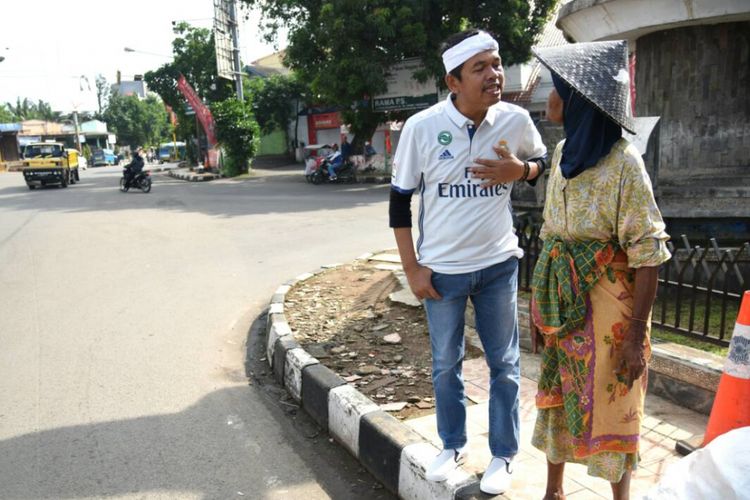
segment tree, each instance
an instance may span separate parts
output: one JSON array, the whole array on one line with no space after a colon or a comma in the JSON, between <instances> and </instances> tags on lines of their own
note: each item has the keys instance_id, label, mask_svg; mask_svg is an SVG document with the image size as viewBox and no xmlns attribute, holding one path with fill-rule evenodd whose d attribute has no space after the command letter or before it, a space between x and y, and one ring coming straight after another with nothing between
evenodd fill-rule
<instances>
[{"instance_id":1,"label":"tree","mask_svg":"<svg viewBox=\"0 0 750 500\"><path fill-rule=\"evenodd\" d=\"M10 103L6 104L7 109L12 113L14 121L19 121L37 119L51 121L55 121L61 119L62 113L58 111L53 111L50 104L40 99L35 103L27 98L22 99L18 97L15 105Z\"/></svg>"},{"instance_id":2,"label":"tree","mask_svg":"<svg viewBox=\"0 0 750 500\"><path fill-rule=\"evenodd\" d=\"M106 79L103 75L99 74L96 78L95 82L97 99L98 111L98 115L102 115L103 111L107 106L109 99L111 91L110 86Z\"/></svg>"},{"instance_id":3,"label":"tree","mask_svg":"<svg viewBox=\"0 0 750 500\"><path fill-rule=\"evenodd\" d=\"M289 122L296 113L296 104L300 101L305 101L307 96L307 88L299 79L294 76L273 75L267 78L255 78L249 79L247 84L249 97L254 115L263 133L268 134L276 130L286 131Z\"/></svg>"},{"instance_id":4,"label":"tree","mask_svg":"<svg viewBox=\"0 0 750 500\"><path fill-rule=\"evenodd\" d=\"M0 104L0 123L10 123L16 121L14 114L9 110L7 105L3 104Z\"/></svg>"},{"instance_id":5,"label":"tree","mask_svg":"<svg viewBox=\"0 0 750 500\"><path fill-rule=\"evenodd\" d=\"M422 81L431 76L441 82L444 73L437 49L446 37L469 27L485 29L495 34L500 44L503 61L506 66L526 61L531 57L530 49L535 37L542 29L557 0L491 0L480 2L458 2L451 0L241 0L247 4L262 10L266 23L266 38L272 41L280 27L285 26L289 31L286 61L302 81L310 82L313 94L323 102L340 106L355 135L353 146L357 149L370 137L379 123L387 121L388 114L373 112L369 106L358 104L386 91L385 71L394 63L409 57L420 57L426 69L414 76Z\"/></svg>"},{"instance_id":6,"label":"tree","mask_svg":"<svg viewBox=\"0 0 750 500\"><path fill-rule=\"evenodd\" d=\"M177 88L176 83L179 73L183 74L199 96L208 103L223 100L233 95L233 85L231 81L219 78L217 72L214 37L212 31L208 29L194 27L183 21L174 25L173 32L177 35L173 41L173 48L174 60L153 71L146 72L144 77L150 89L158 93L165 103L177 110L184 106L184 99Z\"/></svg>"},{"instance_id":7,"label":"tree","mask_svg":"<svg viewBox=\"0 0 750 500\"><path fill-rule=\"evenodd\" d=\"M218 77L216 63L214 38L211 30L192 26L184 22L179 22L172 28L176 36L172 43L173 47L174 60L154 70L145 73L144 78L150 90L158 93L164 103L173 108L178 120L176 135L181 138L191 137L194 130L194 117L185 115L185 100L177 87L177 80L180 73L184 75L199 96L208 103L224 100L234 94L232 82Z\"/></svg>"},{"instance_id":8,"label":"tree","mask_svg":"<svg viewBox=\"0 0 750 500\"><path fill-rule=\"evenodd\" d=\"M241 101L235 98L231 98L213 104L211 108L215 121L217 138L228 155L225 161L224 171L225 175L234 176L247 172L250 159L256 154L260 133L260 129L252 113L251 105L246 101Z\"/></svg>"},{"instance_id":9,"label":"tree","mask_svg":"<svg viewBox=\"0 0 750 500\"><path fill-rule=\"evenodd\" d=\"M111 129L118 137L119 141L132 147L141 146L155 146L169 137L169 127L167 114L162 102L154 96L149 96L142 101L136 96L121 96L117 94L112 94L108 106L103 114L103 118Z\"/></svg>"}]
</instances>

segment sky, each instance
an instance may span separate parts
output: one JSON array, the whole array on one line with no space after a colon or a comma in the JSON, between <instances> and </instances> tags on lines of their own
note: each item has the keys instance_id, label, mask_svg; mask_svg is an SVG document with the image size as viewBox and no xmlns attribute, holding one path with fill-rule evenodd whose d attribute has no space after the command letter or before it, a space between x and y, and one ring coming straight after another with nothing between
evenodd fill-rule
<instances>
[{"instance_id":1,"label":"sky","mask_svg":"<svg viewBox=\"0 0 750 500\"><path fill-rule=\"evenodd\" d=\"M95 80L99 73L111 83L115 83L118 68L124 81L168 62L173 38L172 21L187 21L196 26L212 28L213 0L0 0L0 56L5 58L0 64L0 103L16 102L17 97L48 101L55 111L97 111ZM260 16L243 8L241 12L251 18L241 24L239 34L242 62L248 63L276 51L275 47L262 41L258 28ZM283 38L277 47L282 49L287 41ZM126 46L140 52L124 52ZM81 76L88 78L90 88Z\"/></svg>"}]
</instances>

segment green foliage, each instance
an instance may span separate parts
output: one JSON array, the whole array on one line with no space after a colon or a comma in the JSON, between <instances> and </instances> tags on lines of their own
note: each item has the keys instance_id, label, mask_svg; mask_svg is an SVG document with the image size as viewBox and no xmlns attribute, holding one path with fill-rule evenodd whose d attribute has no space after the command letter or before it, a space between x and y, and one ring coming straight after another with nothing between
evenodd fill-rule
<instances>
[{"instance_id":1,"label":"green foliage","mask_svg":"<svg viewBox=\"0 0 750 500\"><path fill-rule=\"evenodd\" d=\"M25 97L22 101L20 97L16 100L16 104L8 103L5 106L12 116L11 121L19 122L25 120L29 120L36 119L50 121L55 121L61 118L62 113L58 111L53 111L50 104L40 99L36 103Z\"/></svg>"},{"instance_id":2,"label":"green foliage","mask_svg":"<svg viewBox=\"0 0 750 500\"><path fill-rule=\"evenodd\" d=\"M249 160L256 154L260 132L260 128L252 113L251 105L235 98L231 98L214 104L210 107L215 121L217 138L226 153L223 172L227 176L234 176L248 172Z\"/></svg>"},{"instance_id":3,"label":"green foliage","mask_svg":"<svg viewBox=\"0 0 750 500\"><path fill-rule=\"evenodd\" d=\"M232 82L218 77L217 72L214 38L211 30L203 28L194 27L183 21L174 26L173 31L176 36L173 42L173 48L174 60L153 71L146 72L144 78L150 89L158 93L166 104L170 105L179 114L185 106L185 100L177 88L176 81L181 72L199 96L205 101L212 102L223 100L233 95L233 86Z\"/></svg>"},{"instance_id":4,"label":"green foliage","mask_svg":"<svg viewBox=\"0 0 750 500\"><path fill-rule=\"evenodd\" d=\"M185 114L186 101L177 88L177 79L181 72L199 96L208 103L220 101L232 96L234 92L232 82L218 77L216 63L214 38L211 30L192 26L184 22L180 22L173 27L173 31L176 36L173 42L174 60L153 71L146 72L144 78L150 90L159 94L164 102L171 107L177 116L178 122L176 136L181 139L186 139L195 133L195 118Z\"/></svg>"},{"instance_id":5,"label":"green foliage","mask_svg":"<svg viewBox=\"0 0 750 500\"><path fill-rule=\"evenodd\" d=\"M108 83L106 79L103 75L99 74L96 78L95 82L97 99L98 111L98 115L101 116L104 110L107 106L110 96L111 91Z\"/></svg>"},{"instance_id":6,"label":"green foliage","mask_svg":"<svg viewBox=\"0 0 750 500\"><path fill-rule=\"evenodd\" d=\"M134 147L141 146L156 145L169 138L170 128L166 111L161 101L152 95L141 101L137 96L122 96L114 94L110 97L107 109L102 114L109 127L118 137L118 142Z\"/></svg>"},{"instance_id":7,"label":"green foliage","mask_svg":"<svg viewBox=\"0 0 750 500\"><path fill-rule=\"evenodd\" d=\"M299 100L303 102L307 99L307 87L294 76L273 75L267 78L253 78L248 80L247 86L254 115L263 133L269 134L276 130L286 131L288 123L294 116L296 110L295 103Z\"/></svg>"},{"instance_id":8,"label":"green foliage","mask_svg":"<svg viewBox=\"0 0 750 500\"><path fill-rule=\"evenodd\" d=\"M288 29L289 44L286 54L286 61L302 81L309 82L314 96L321 102L338 105L349 110L345 115L355 134L354 148L371 135L378 123L388 120L390 115L370 111L363 106L351 110L352 104L384 92L387 87L384 74L388 67L404 58L421 57L426 69L416 77L423 81L430 75L442 82L444 71L437 51L442 41L450 35L470 27L482 28L494 33L499 41L501 55L506 66L526 61L531 57L530 49L535 37L542 29L557 0L536 0L533 4L527 0L493 0L481 2L458 2L451 0L242 0L247 4L262 10L265 20L266 38L272 40L281 26Z\"/></svg>"},{"instance_id":9,"label":"green foliage","mask_svg":"<svg viewBox=\"0 0 750 500\"><path fill-rule=\"evenodd\" d=\"M8 109L7 105L4 104L0 104L0 123L7 123L16 122L15 117L13 113Z\"/></svg>"}]
</instances>

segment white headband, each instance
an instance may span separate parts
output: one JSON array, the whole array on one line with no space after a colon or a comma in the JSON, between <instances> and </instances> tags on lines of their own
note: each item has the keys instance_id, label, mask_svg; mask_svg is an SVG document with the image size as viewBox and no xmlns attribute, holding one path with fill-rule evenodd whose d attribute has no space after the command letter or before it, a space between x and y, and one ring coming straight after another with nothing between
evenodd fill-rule
<instances>
[{"instance_id":1,"label":"white headband","mask_svg":"<svg viewBox=\"0 0 750 500\"><path fill-rule=\"evenodd\" d=\"M478 53L488 50L499 50L498 42L486 32L480 31L477 35L471 36L465 39L456 45L445 51L442 56L443 62L447 73L459 66Z\"/></svg>"}]
</instances>

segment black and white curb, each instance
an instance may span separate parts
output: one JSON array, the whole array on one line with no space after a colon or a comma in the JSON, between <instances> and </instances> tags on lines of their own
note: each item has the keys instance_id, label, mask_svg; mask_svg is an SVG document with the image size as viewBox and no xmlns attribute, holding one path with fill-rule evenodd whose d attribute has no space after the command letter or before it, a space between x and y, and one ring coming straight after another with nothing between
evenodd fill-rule
<instances>
[{"instance_id":1,"label":"black and white curb","mask_svg":"<svg viewBox=\"0 0 750 500\"><path fill-rule=\"evenodd\" d=\"M221 175L217 173L210 173L198 174L182 169L171 169L167 171L169 176L182 180L193 182L203 182L221 178Z\"/></svg>"},{"instance_id":2,"label":"black and white curb","mask_svg":"<svg viewBox=\"0 0 750 500\"><path fill-rule=\"evenodd\" d=\"M345 382L341 377L308 354L295 340L284 313L284 297L292 286L334 266L326 266L313 273L305 273L279 287L274 294L268 312L266 358L276 379L319 425L328 430L329 434L340 443L386 487L401 498L408 500L448 500L463 497L465 492L476 489L477 477L458 468L445 482L438 483L425 480L426 467L438 453L438 449L409 427L384 411L374 402ZM369 259L373 254L366 254L357 260Z\"/></svg>"}]
</instances>

